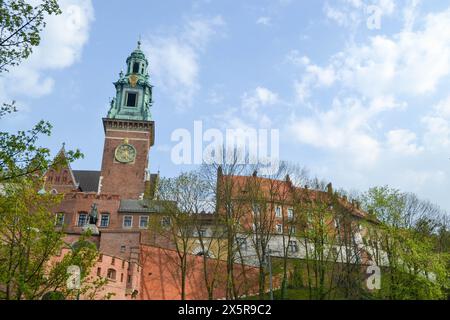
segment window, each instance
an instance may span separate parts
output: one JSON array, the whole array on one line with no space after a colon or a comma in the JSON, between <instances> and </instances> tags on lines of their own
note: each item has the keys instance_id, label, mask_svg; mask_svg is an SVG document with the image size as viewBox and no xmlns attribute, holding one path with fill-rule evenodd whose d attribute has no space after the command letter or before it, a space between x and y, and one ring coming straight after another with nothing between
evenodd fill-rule
<instances>
[{"instance_id":1,"label":"window","mask_svg":"<svg viewBox=\"0 0 450 320\"><path fill-rule=\"evenodd\" d=\"M121 278L120 282L124 282L123 281L124 276L122 272L121 274Z\"/></svg>"},{"instance_id":2,"label":"window","mask_svg":"<svg viewBox=\"0 0 450 320\"><path fill-rule=\"evenodd\" d=\"M106 213L102 213L101 215L100 226L101 227L105 228L109 226L110 220L110 214Z\"/></svg>"},{"instance_id":3,"label":"window","mask_svg":"<svg viewBox=\"0 0 450 320\"><path fill-rule=\"evenodd\" d=\"M291 253L295 253L298 252L298 246L297 241L293 240L290 240L288 246L289 250Z\"/></svg>"},{"instance_id":4,"label":"window","mask_svg":"<svg viewBox=\"0 0 450 320\"><path fill-rule=\"evenodd\" d=\"M334 260L337 260L338 258L339 253L337 248L336 247L332 247L332 256Z\"/></svg>"},{"instance_id":5,"label":"window","mask_svg":"<svg viewBox=\"0 0 450 320\"><path fill-rule=\"evenodd\" d=\"M207 233L208 232L204 229L201 229L197 230L197 236L202 238L206 237Z\"/></svg>"},{"instance_id":6,"label":"window","mask_svg":"<svg viewBox=\"0 0 450 320\"><path fill-rule=\"evenodd\" d=\"M127 283L129 283L130 285L131 281L131 277L129 274L127 277Z\"/></svg>"},{"instance_id":7,"label":"window","mask_svg":"<svg viewBox=\"0 0 450 320\"><path fill-rule=\"evenodd\" d=\"M87 221L87 214L85 213L80 213L78 219L78 224L76 224L80 227L82 227L86 225Z\"/></svg>"},{"instance_id":8,"label":"window","mask_svg":"<svg viewBox=\"0 0 450 320\"><path fill-rule=\"evenodd\" d=\"M123 228L132 228L132 221L133 217L131 216L124 216L123 221Z\"/></svg>"},{"instance_id":9,"label":"window","mask_svg":"<svg viewBox=\"0 0 450 320\"><path fill-rule=\"evenodd\" d=\"M288 220L292 220L294 216L294 213L293 208L288 208L287 212L288 218Z\"/></svg>"},{"instance_id":10,"label":"window","mask_svg":"<svg viewBox=\"0 0 450 320\"><path fill-rule=\"evenodd\" d=\"M280 234L283 232L283 225L281 224L277 224L276 227L276 232Z\"/></svg>"},{"instance_id":11,"label":"window","mask_svg":"<svg viewBox=\"0 0 450 320\"><path fill-rule=\"evenodd\" d=\"M116 271L113 269L108 269L107 276L108 279L112 280L116 280Z\"/></svg>"},{"instance_id":12,"label":"window","mask_svg":"<svg viewBox=\"0 0 450 320\"><path fill-rule=\"evenodd\" d=\"M236 240L236 242L238 246L241 250L247 250L247 239L244 237L237 237Z\"/></svg>"},{"instance_id":13,"label":"window","mask_svg":"<svg viewBox=\"0 0 450 320\"><path fill-rule=\"evenodd\" d=\"M98 260L98 262L102 262L103 254L100 254Z\"/></svg>"},{"instance_id":14,"label":"window","mask_svg":"<svg viewBox=\"0 0 450 320\"><path fill-rule=\"evenodd\" d=\"M123 260L122 263L122 269L126 268L125 267L125 260Z\"/></svg>"},{"instance_id":15,"label":"window","mask_svg":"<svg viewBox=\"0 0 450 320\"><path fill-rule=\"evenodd\" d=\"M121 245L120 252L122 252L122 253L126 251L126 246L125 245Z\"/></svg>"},{"instance_id":16,"label":"window","mask_svg":"<svg viewBox=\"0 0 450 320\"><path fill-rule=\"evenodd\" d=\"M59 227L63 226L64 222L64 213L57 213L55 223L55 225Z\"/></svg>"},{"instance_id":17,"label":"window","mask_svg":"<svg viewBox=\"0 0 450 320\"><path fill-rule=\"evenodd\" d=\"M277 206L275 210L276 214L277 219L278 218L281 218L282 216L282 208L279 206Z\"/></svg>"},{"instance_id":18,"label":"window","mask_svg":"<svg viewBox=\"0 0 450 320\"><path fill-rule=\"evenodd\" d=\"M296 227L294 226L290 226L289 228L289 232L291 235L295 235L296 231Z\"/></svg>"},{"instance_id":19,"label":"window","mask_svg":"<svg viewBox=\"0 0 450 320\"><path fill-rule=\"evenodd\" d=\"M149 217L147 216L140 216L139 227L143 229L147 228L148 226Z\"/></svg>"},{"instance_id":20,"label":"window","mask_svg":"<svg viewBox=\"0 0 450 320\"><path fill-rule=\"evenodd\" d=\"M253 204L252 210L254 215L255 213L256 215L260 213L260 206L256 204Z\"/></svg>"},{"instance_id":21,"label":"window","mask_svg":"<svg viewBox=\"0 0 450 320\"><path fill-rule=\"evenodd\" d=\"M171 220L170 222L170 217L162 217L161 221L161 225L164 227L166 227L170 226Z\"/></svg>"},{"instance_id":22,"label":"window","mask_svg":"<svg viewBox=\"0 0 450 320\"><path fill-rule=\"evenodd\" d=\"M133 73L138 73L139 71L139 63L135 62L133 65Z\"/></svg>"},{"instance_id":23,"label":"window","mask_svg":"<svg viewBox=\"0 0 450 320\"><path fill-rule=\"evenodd\" d=\"M115 257L112 257L111 264L111 265L115 265Z\"/></svg>"},{"instance_id":24,"label":"window","mask_svg":"<svg viewBox=\"0 0 450 320\"><path fill-rule=\"evenodd\" d=\"M99 268L101 267L97 268L97 276L99 276L100 278L101 274L101 268Z\"/></svg>"},{"instance_id":25,"label":"window","mask_svg":"<svg viewBox=\"0 0 450 320\"><path fill-rule=\"evenodd\" d=\"M127 92L126 106L129 107L136 107L137 97L137 93Z\"/></svg>"}]
</instances>

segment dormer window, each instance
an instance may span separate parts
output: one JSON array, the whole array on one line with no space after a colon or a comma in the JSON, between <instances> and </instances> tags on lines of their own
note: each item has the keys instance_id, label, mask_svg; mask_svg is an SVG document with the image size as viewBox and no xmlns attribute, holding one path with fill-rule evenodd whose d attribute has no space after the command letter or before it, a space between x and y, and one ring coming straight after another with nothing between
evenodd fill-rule
<instances>
[{"instance_id":1,"label":"dormer window","mask_svg":"<svg viewBox=\"0 0 450 320\"><path fill-rule=\"evenodd\" d=\"M135 62L133 65L133 73L139 73L139 63Z\"/></svg>"},{"instance_id":2,"label":"dormer window","mask_svg":"<svg viewBox=\"0 0 450 320\"><path fill-rule=\"evenodd\" d=\"M126 101L126 106L129 107L136 107L137 99L137 93L127 92Z\"/></svg>"}]
</instances>

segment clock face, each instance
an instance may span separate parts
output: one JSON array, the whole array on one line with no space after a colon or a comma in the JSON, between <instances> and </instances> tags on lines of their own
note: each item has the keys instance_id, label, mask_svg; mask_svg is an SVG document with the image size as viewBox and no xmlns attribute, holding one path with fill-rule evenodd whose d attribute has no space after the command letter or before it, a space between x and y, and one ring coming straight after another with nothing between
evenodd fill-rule
<instances>
[{"instance_id":1,"label":"clock face","mask_svg":"<svg viewBox=\"0 0 450 320\"><path fill-rule=\"evenodd\" d=\"M136 156L136 151L135 147L129 144L120 144L116 149L115 153L115 157L118 162L124 163L128 163L133 162Z\"/></svg>"}]
</instances>

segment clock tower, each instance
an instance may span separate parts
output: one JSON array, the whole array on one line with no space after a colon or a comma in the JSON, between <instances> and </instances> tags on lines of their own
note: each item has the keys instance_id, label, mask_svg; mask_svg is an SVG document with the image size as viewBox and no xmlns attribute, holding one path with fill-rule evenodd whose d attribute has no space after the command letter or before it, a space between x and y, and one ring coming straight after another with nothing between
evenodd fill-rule
<instances>
[{"instance_id":1,"label":"clock tower","mask_svg":"<svg viewBox=\"0 0 450 320\"><path fill-rule=\"evenodd\" d=\"M126 60L127 66L127 72L120 72L118 81L114 83L116 90L116 97L112 99L109 112L103 122L105 138L101 172L99 184L99 193L106 193L120 195L122 199L138 199L143 196L146 182L149 178L148 168L149 152L154 143L154 123L151 119L150 108L152 104L152 87L149 81L148 66L148 61L142 51L138 41L138 46Z\"/></svg>"}]
</instances>

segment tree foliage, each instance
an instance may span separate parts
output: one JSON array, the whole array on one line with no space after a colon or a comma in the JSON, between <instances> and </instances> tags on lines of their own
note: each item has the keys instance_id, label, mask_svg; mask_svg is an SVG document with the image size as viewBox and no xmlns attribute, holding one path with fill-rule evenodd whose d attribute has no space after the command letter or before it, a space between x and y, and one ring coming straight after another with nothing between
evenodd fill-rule
<instances>
[{"instance_id":1,"label":"tree foliage","mask_svg":"<svg viewBox=\"0 0 450 320\"><path fill-rule=\"evenodd\" d=\"M366 208L375 214L376 218L381 222L378 233L372 235L372 243L376 243L381 264L385 267L382 277L382 289L379 294L379 298L400 299L444 299L449 287L449 271L447 267L450 252L436 250L437 240L439 236L434 230L433 226L439 218L439 209L425 201L418 200L415 196L385 186L371 188L362 197Z\"/></svg>"},{"instance_id":2,"label":"tree foliage","mask_svg":"<svg viewBox=\"0 0 450 320\"><path fill-rule=\"evenodd\" d=\"M39 45L41 40L40 34L46 24L45 19L47 15L56 15L61 13L57 0L23 1L25 0L1 0L0 5L0 73L9 71L10 67L18 65L22 60L28 58L34 47Z\"/></svg>"},{"instance_id":3,"label":"tree foliage","mask_svg":"<svg viewBox=\"0 0 450 320\"><path fill-rule=\"evenodd\" d=\"M55 228L55 215L52 211L57 204L62 200L61 196L42 192L43 179L33 179L23 178L15 183L2 184L0 201L0 298L17 300L26 299L39 299L46 293L50 291L64 292L67 297L66 284L68 276L67 267L71 265L79 265L83 271L82 279L87 276L97 256L97 248L83 244L72 250L59 261L54 261L63 248L68 248L63 240L64 232Z\"/></svg>"}]
</instances>

